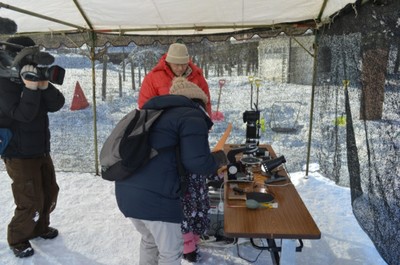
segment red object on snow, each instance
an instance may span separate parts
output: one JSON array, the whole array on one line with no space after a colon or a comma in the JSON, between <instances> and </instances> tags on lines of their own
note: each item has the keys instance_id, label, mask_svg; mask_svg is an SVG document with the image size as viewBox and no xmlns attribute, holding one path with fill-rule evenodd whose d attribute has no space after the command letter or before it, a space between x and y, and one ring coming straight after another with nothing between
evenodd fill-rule
<instances>
[{"instance_id":1,"label":"red object on snow","mask_svg":"<svg viewBox=\"0 0 400 265\"><path fill-rule=\"evenodd\" d=\"M220 121L224 120L224 115L223 113L219 111L220 100L221 96L222 88L224 85L226 81L225 79L220 79L219 82L219 92L217 106L217 110L214 112L212 112L211 119L214 121Z\"/></svg>"},{"instance_id":2,"label":"red object on snow","mask_svg":"<svg viewBox=\"0 0 400 265\"><path fill-rule=\"evenodd\" d=\"M212 112L211 119L214 121L223 121L224 119L224 115L223 113L219 111L214 111L216 112Z\"/></svg>"},{"instance_id":3,"label":"red object on snow","mask_svg":"<svg viewBox=\"0 0 400 265\"><path fill-rule=\"evenodd\" d=\"M87 108L89 105L89 104L78 81L76 83L73 99L71 105L70 110L78 110Z\"/></svg>"}]
</instances>

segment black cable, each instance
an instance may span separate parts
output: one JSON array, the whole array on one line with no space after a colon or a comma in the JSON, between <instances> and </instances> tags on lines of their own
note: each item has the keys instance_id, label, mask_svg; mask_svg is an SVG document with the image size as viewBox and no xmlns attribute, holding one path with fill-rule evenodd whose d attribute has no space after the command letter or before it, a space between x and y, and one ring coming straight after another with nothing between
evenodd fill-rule
<instances>
[{"instance_id":1,"label":"black cable","mask_svg":"<svg viewBox=\"0 0 400 265\"><path fill-rule=\"evenodd\" d=\"M216 231L215 232L214 235L216 239L216 241L221 241L227 239L224 235L223 230L223 220L219 220L220 215L221 213L218 209L218 205L217 207L217 212L216 221L212 226L211 224L211 229ZM254 261L245 258L240 255L238 240L237 238L232 239L234 240L233 243L236 244L238 257L248 262L252 263L256 262L261 254L264 250L262 250L258 253ZM220 192L221 192L222 188L224 185L224 183L222 183L220 187ZM222 197L220 193L220 201L221 202L222 201ZM222 233L221 231L222 229Z\"/></svg>"},{"instance_id":2,"label":"black cable","mask_svg":"<svg viewBox=\"0 0 400 265\"><path fill-rule=\"evenodd\" d=\"M251 260L243 257L243 256L240 255L239 246L239 244L236 244L237 248L237 253L238 257L248 262L252 263L256 262L261 254L264 250L261 250L257 255L255 259L256 260Z\"/></svg>"}]
</instances>

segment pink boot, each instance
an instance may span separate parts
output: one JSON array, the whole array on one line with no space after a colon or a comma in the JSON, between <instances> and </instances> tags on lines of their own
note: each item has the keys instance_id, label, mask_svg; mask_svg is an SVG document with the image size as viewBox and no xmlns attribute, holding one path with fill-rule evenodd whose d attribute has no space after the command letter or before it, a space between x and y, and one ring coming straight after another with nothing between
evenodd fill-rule
<instances>
[{"instance_id":1,"label":"pink boot","mask_svg":"<svg viewBox=\"0 0 400 265\"><path fill-rule=\"evenodd\" d=\"M183 253L186 254L187 254L196 250L196 243L194 235L192 232L188 232L190 233L183 234L184 246Z\"/></svg>"},{"instance_id":2,"label":"pink boot","mask_svg":"<svg viewBox=\"0 0 400 265\"><path fill-rule=\"evenodd\" d=\"M184 259L189 262L195 262L199 261L200 258L197 252L196 247L196 240L194 235L192 232L188 232L190 233L183 234L184 243L183 258Z\"/></svg>"}]
</instances>

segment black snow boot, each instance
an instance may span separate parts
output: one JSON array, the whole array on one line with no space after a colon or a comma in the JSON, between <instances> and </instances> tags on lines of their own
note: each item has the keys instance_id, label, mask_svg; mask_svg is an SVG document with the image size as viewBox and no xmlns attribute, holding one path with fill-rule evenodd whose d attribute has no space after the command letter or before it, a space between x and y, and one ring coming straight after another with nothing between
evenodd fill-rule
<instances>
[{"instance_id":1,"label":"black snow boot","mask_svg":"<svg viewBox=\"0 0 400 265\"><path fill-rule=\"evenodd\" d=\"M50 227L48 227L47 231L39 236L42 238L45 239L52 239L58 236L58 230L54 228Z\"/></svg>"},{"instance_id":2,"label":"black snow boot","mask_svg":"<svg viewBox=\"0 0 400 265\"><path fill-rule=\"evenodd\" d=\"M23 258L31 256L34 254L34 251L29 241L27 241L22 243L21 243L10 247L16 257Z\"/></svg>"}]
</instances>

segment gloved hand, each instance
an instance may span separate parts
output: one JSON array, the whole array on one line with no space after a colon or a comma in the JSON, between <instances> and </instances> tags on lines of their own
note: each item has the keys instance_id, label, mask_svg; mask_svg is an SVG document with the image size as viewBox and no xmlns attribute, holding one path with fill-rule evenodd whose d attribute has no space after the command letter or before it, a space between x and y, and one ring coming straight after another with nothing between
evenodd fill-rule
<instances>
[{"instance_id":1,"label":"gloved hand","mask_svg":"<svg viewBox=\"0 0 400 265\"><path fill-rule=\"evenodd\" d=\"M226 155L224 151L222 150L218 150L220 151L213 152L211 153L215 160L219 168L228 164L228 160Z\"/></svg>"},{"instance_id":2,"label":"gloved hand","mask_svg":"<svg viewBox=\"0 0 400 265\"><path fill-rule=\"evenodd\" d=\"M48 85L49 81L47 80L43 80L45 81L39 81L38 83L38 87L40 90L44 90L48 88Z\"/></svg>"},{"instance_id":3,"label":"gloved hand","mask_svg":"<svg viewBox=\"0 0 400 265\"><path fill-rule=\"evenodd\" d=\"M24 66L23 66L20 73L21 75L22 80L24 83L26 88L33 90L37 90L38 86L38 82L37 81L33 81L24 79L24 74L29 73L37 73L37 69L32 65L26 65Z\"/></svg>"}]
</instances>

